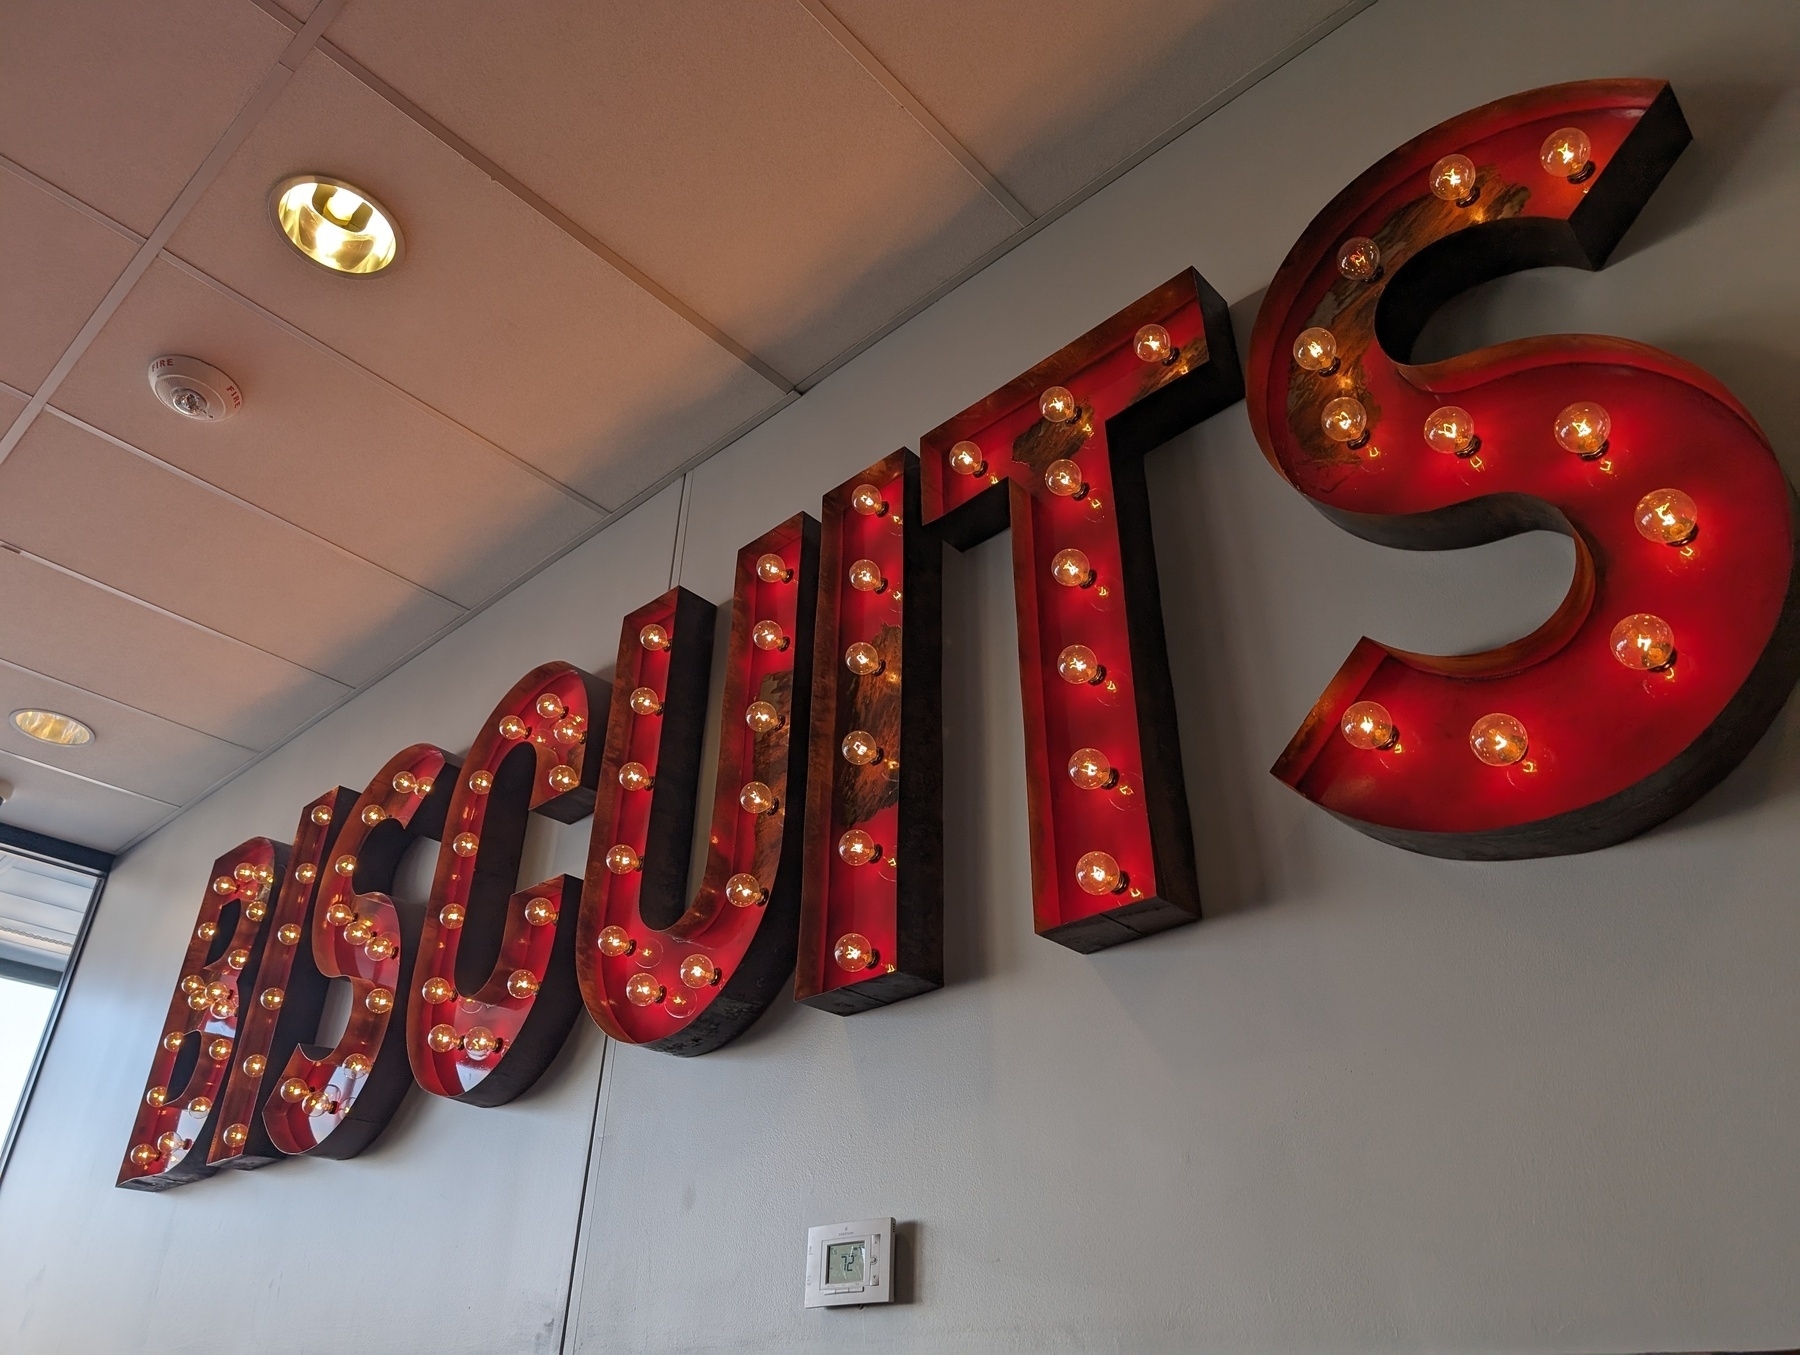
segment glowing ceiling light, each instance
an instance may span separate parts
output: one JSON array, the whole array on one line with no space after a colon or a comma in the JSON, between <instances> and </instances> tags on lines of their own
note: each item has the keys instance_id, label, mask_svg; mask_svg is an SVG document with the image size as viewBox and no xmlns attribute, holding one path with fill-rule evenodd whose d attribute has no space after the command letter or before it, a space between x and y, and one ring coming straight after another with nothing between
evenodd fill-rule
<instances>
[{"instance_id":1,"label":"glowing ceiling light","mask_svg":"<svg viewBox=\"0 0 1800 1355\"><path fill-rule=\"evenodd\" d=\"M90 727L68 715L46 710L22 709L11 713L12 724L23 734L41 742L62 746L79 746L91 743L95 736Z\"/></svg>"},{"instance_id":2,"label":"glowing ceiling light","mask_svg":"<svg viewBox=\"0 0 1800 1355\"><path fill-rule=\"evenodd\" d=\"M381 271L397 261L401 251L401 237L391 215L362 190L343 182L316 175L305 175L286 180L277 186L271 200L271 214L285 237L304 257L334 272L351 275L368 275Z\"/></svg>"}]
</instances>

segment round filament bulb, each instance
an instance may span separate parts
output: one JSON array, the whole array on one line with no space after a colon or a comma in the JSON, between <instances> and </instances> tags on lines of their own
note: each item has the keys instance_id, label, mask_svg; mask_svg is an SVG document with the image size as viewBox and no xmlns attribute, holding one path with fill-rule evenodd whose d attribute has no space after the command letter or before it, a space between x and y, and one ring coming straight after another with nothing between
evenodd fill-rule
<instances>
[{"instance_id":1,"label":"round filament bulb","mask_svg":"<svg viewBox=\"0 0 1800 1355\"><path fill-rule=\"evenodd\" d=\"M1609 444L1611 425L1609 412L1597 403L1584 401L1570 404L1561 410L1554 423L1553 429L1556 440L1565 450L1584 458L1597 457L1606 451Z\"/></svg>"},{"instance_id":2,"label":"round filament bulb","mask_svg":"<svg viewBox=\"0 0 1800 1355\"><path fill-rule=\"evenodd\" d=\"M781 626L773 620L762 620L753 627L751 638L756 647L768 651L782 651L788 647L789 641Z\"/></svg>"},{"instance_id":3,"label":"round filament bulb","mask_svg":"<svg viewBox=\"0 0 1800 1355\"><path fill-rule=\"evenodd\" d=\"M955 443L951 448L948 460L952 472L966 476L975 476L985 471L986 463L979 446L974 441L965 440Z\"/></svg>"},{"instance_id":4,"label":"round filament bulb","mask_svg":"<svg viewBox=\"0 0 1800 1355\"><path fill-rule=\"evenodd\" d=\"M466 920L466 910L463 905L452 903L444 905L439 914L439 921L447 929L454 930L463 926Z\"/></svg>"},{"instance_id":5,"label":"round filament bulb","mask_svg":"<svg viewBox=\"0 0 1800 1355\"><path fill-rule=\"evenodd\" d=\"M652 651L663 651L668 649L670 645L669 635L663 625L649 624L640 629L639 642L642 648Z\"/></svg>"},{"instance_id":6,"label":"round filament bulb","mask_svg":"<svg viewBox=\"0 0 1800 1355\"><path fill-rule=\"evenodd\" d=\"M433 976L425 981L421 988L421 995L428 1003L439 1004L453 1000L457 995L456 985L450 980L441 976Z\"/></svg>"},{"instance_id":7,"label":"round filament bulb","mask_svg":"<svg viewBox=\"0 0 1800 1355\"><path fill-rule=\"evenodd\" d=\"M477 770L470 775L467 781L469 789L475 794L486 794L490 792L493 784L493 777L491 772L484 770Z\"/></svg>"},{"instance_id":8,"label":"round filament bulb","mask_svg":"<svg viewBox=\"0 0 1800 1355\"><path fill-rule=\"evenodd\" d=\"M1476 167L1468 157L1460 154L1452 154L1442 158L1434 165L1430 178L1431 190L1436 197L1460 206L1467 206L1475 200Z\"/></svg>"},{"instance_id":9,"label":"round filament bulb","mask_svg":"<svg viewBox=\"0 0 1800 1355\"><path fill-rule=\"evenodd\" d=\"M1654 671L1666 668L1673 662L1676 652L1673 631L1668 622L1655 614L1641 613L1624 617L1613 629L1610 636L1610 647L1616 659L1629 670Z\"/></svg>"},{"instance_id":10,"label":"round filament bulb","mask_svg":"<svg viewBox=\"0 0 1800 1355\"><path fill-rule=\"evenodd\" d=\"M1304 329L1296 338L1292 352L1296 364L1304 370L1324 374L1334 372L1339 364L1335 337L1329 329L1314 326Z\"/></svg>"},{"instance_id":11,"label":"round filament bulb","mask_svg":"<svg viewBox=\"0 0 1800 1355\"><path fill-rule=\"evenodd\" d=\"M641 859L636 851L627 844L615 844L606 852L605 863L610 871L620 875L632 873L641 869Z\"/></svg>"},{"instance_id":12,"label":"round filament bulb","mask_svg":"<svg viewBox=\"0 0 1800 1355\"><path fill-rule=\"evenodd\" d=\"M662 704L656 692L648 687L637 687L630 693L629 704L635 713L646 716L655 715L661 712Z\"/></svg>"},{"instance_id":13,"label":"round filament bulb","mask_svg":"<svg viewBox=\"0 0 1800 1355\"><path fill-rule=\"evenodd\" d=\"M1381 275L1381 251L1376 242L1368 237L1358 236L1347 240L1339 251L1338 266L1341 276L1354 281L1372 281Z\"/></svg>"},{"instance_id":14,"label":"round filament bulb","mask_svg":"<svg viewBox=\"0 0 1800 1355\"><path fill-rule=\"evenodd\" d=\"M552 720L558 720L566 713L566 707L557 695L551 692L545 692L538 697L535 703L535 708L540 716Z\"/></svg>"},{"instance_id":15,"label":"round filament bulb","mask_svg":"<svg viewBox=\"0 0 1800 1355\"><path fill-rule=\"evenodd\" d=\"M754 780L744 784L740 791L739 799L740 805L745 812L757 815L772 813L777 806L777 800L770 787L764 783Z\"/></svg>"},{"instance_id":16,"label":"round filament bulb","mask_svg":"<svg viewBox=\"0 0 1800 1355\"><path fill-rule=\"evenodd\" d=\"M1081 748L1074 753L1069 761L1067 770L1072 781L1077 787L1086 790L1106 790L1117 783L1117 772L1103 752L1095 748Z\"/></svg>"},{"instance_id":17,"label":"round filament bulb","mask_svg":"<svg viewBox=\"0 0 1800 1355\"><path fill-rule=\"evenodd\" d=\"M1541 145L1539 154L1540 162L1545 171L1555 177L1577 181L1584 179L1592 172L1592 149L1590 139L1582 129L1575 127L1565 127L1552 132Z\"/></svg>"},{"instance_id":18,"label":"round filament bulb","mask_svg":"<svg viewBox=\"0 0 1800 1355\"><path fill-rule=\"evenodd\" d=\"M508 714L498 722L497 731L504 738L515 741L525 738L529 731L524 721L517 716Z\"/></svg>"},{"instance_id":19,"label":"round filament bulb","mask_svg":"<svg viewBox=\"0 0 1800 1355\"><path fill-rule=\"evenodd\" d=\"M1518 762L1525 756L1528 748L1528 737L1524 725L1513 716L1502 713L1491 713L1482 717L1472 726L1469 736L1471 749L1479 760L1490 766L1508 766Z\"/></svg>"},{"instance_id":20,"label":"round filament bulb","mask_svg":"<svg viewBox=\"0 0 1800 1355\"><path fill-rule=\"evenodd\" d=\"M451 1052L461 1047L462 1039L452 1025L441 1023L430 1028L426 1041L434 1052L442 1054Z\"/></svg>"},{"instance_id":21,"label":"round filament bulb","mask_svg":"<svg viewBox=\"0 0 1800 1355\"><path fill-rule=\"evenodd\" d=\"M1057 659L1057 670L1060 677L1072 685L1087 685L1099 682L1104 675L1104 669L1091 649L1085 645L1075 644L1064 648Z\"/></svg>"},{"instance_id":22,"label":"round filament bulb","mask_svg":"<svg viewBox=\"0 0 1800 1355\"><path fill-rule=\"evenodd\" d=\"M682 982L688 987L698 989L716 984L720 977L720 971L707 955L697 953L687 956L681 963L678 970Z\"/></svg>"},{"instance_id":23,"label":"round filament bulb","mask_svg":"<svg viewBox=\"0 0 1800 1355\"><path fill-rule=\"evenodd\" d=\"M1474 420L1467 410L1456 406L1443 406L1433 411L1424 425L1423 434L1425 441L1434 451L1459 456L1466 455L1475 450L1476 440Z\"/></svg>"},{"instance_id":24,"label":"round filament bulb","mask_svg":"<svg viewBox=\"0 0 1800 1355\"><path fill-rule=\"evenodd\" d=\"M841 752L846 761L856 766L867 766L882 757L882 751L872 735L863 730L853 730L845 736L841 746Z\"/></svg>"},{"instance_id":25,"label":"round filament bulb","mask_svg":"<svg viewBox=\"0 0 1800 1355\"><path fill-rule=\"evenodd\" d=\"M1387 708L1376 701L1358 701L1346 709L1340 722L1340 730L1343 736L1353 747L1363 750L1380 750L1393 746L1398 739L1398 731Z\"/></svg>"},{"instance_id":26,"label":"round filament bulb","mask_svg":"<svg viewBox=\"0 0 1800 1355\"><path fill-rule=\"evenodd\" d=\"M1359 445L1366 439L1367 413L1361 402L1353 397L1341 396L1327 402L1321 412L1321 426L1328 437L1340 443Z\"/></svg>"},{"instance_id":27,"label":"round filament bulb","mask_svg":"<svg viewBox=\"0 0 1800 1355\"><path fill-rule=\"evenodd\" d=\"M834 945L833 957L839 967L849 972L859 972L872 966L876 960L875 949L867 937L859 933L851 932L840 937Z\"/></svg>"},{"instance_id":28,"label":"round filament bulb","mask_svg":"<svg viewBox=\"0 0 1800 1355\"><path fill-rule=\"evenodd\" d=\"M1046 468L1044 475L1045 482L1050 492L1061 497L1075 498L1086 494L1087 486L1079 466L1073 460L1059 459L1052 462Z\"/></svg>"},{"instance_id":29,"label":"round filament bulb","mask_svg":"<svg viewBox=\"0 0 1800 1355\"><path fill-rule=\"evenodd\" d=\"M617 776L618 782L627 791L646 791L654 785L654 777L643 763L635 761L628 761L620 766Z\"/></svg>"},{"instance_id":30,"label":"round filament bulb","mask_svg":"<svg viewBox=\"0 0 1800 1355\"><path fill-rule=\"evenodd\" d=\"M758 879L753 873L739 873L731 876L726 882L725 891L728 901L734 906L742 908L754 906L764 902L767 896Z\"/></svg>"},{"instance_id":31,"label":"round filament bulb","mask_svg":"<svg viewBox=\"0 0 1800 1355\"><path fill-rule=\"evenodd\" d=\"M759 700L751 703L746 707L745 720L748 727L756 733L763 734L774 732L782 727L783 720L778 709L769 701Z\"/></svg>"},{"instance_id":32,"label":"round filament bulb","mask_svg":"<svg viewBox=\"0 0 1800 1355\"><path fill-rule=\"evenodd\" d=\"M614 925L610 925L601 929L597 937L597 947L602 954L610 958L618 958L631 954L636 944L623 928Z\"/></svg>"},{"instance_id":33,"label":"round filament bulb","mask_svg":"<svg viewBox=\"0 0 1800 1355\"><path fill-rule=\"evenodd\" d=\"M768 553L759 557L756 563L756 574L762 582L772 584L785 583L791 579L793 573L781 556L773 553Z\"/></svg>"},{"instance_id":34,"label":"round filament bulb","mask_svg":"<svg viewBox=\"0 0 1800 1355\"><path fill-rule=\"evenodd\" d=\"M858 513L867 516L875 516L886 512L888 505L880 489L871 484L861 483L853 490L850 501L852 507Z\"/></svg>"},{"instance_id":35,"label":"round filament bulb","mask_svg":"<svg viewBox=\"0 0 1800 1355\"><path fill-rule=\"evenodd\" d=\"M841 835L838 845L839 854L849 865L858 866L866 864L874 859L879 853L879 847L871 835L860 829L851 829Z\"/></svg>"},{"instance_id":36,"label":"round filament bulb","mask_svg":"<svg viewBox=\"0 0 1800 1355\"><path fill-rule=\"evenodd\" d=\"M547 778L552 788L565 793L579 787L581 780L581 773L575 767L565 764L560 764L553 767L548 774Z\"/></svg>"},{"instance_id":37,"label":"round filament bulb","mask_svg":"<svg viewBox=\"0 0 1800 1355\"><path fill-rule=\"evenodd\" d=\"M1070 548L1058 551L1051 562L1051 573L1056 582L1066 587L1086 587L1094 581L1095 574L1088 556L1078 549Z\"/></svg>"},{"instance_id":38,"label":"round filament bulb","mask_svg":"<svg viewBox=\"0 0 1800 1355\"><path fill-rule=\"evenodd\" d=\"M522 968L512 971L507 980L507 989L510 995L516 999L528 998L536 993L539 987L538 978L530 971Z\"/></svg>"},{"instance_id":39,"label":"round filament bulb","mask_svg":"<svg viewBox=\"0 0 1800 1355\"><path fill-rule=\"evenodd\" d=\"M1646 539L1658 544L1677 546L1684 544L1694 536L1697 529L1697 508L1692 498L1681 490L1666 488L1653 491L1638 502L1634 514L1637 530Z\"/></svg>"},{"instance_id":40,"label":"round filament bulb","mask_svg":"<svg viewBox=\"0 0 1800 1355\"><path fill-rule=\"evenodd\" d=\"M557 905L550 899L542 896L531 898L524 911L528 923L533 926L543 926L556 922L559 915Z\"/></svg>"},{"instance_id":41,"label":"round filament bulb","mask_svg":"<svg viewBox=\"0 0 1800 1355\"><path fill-rule=\"evenodd\" d=\"M639 973L632 976L625 985L625 993L628 1000L635 1006L646 1007L659 1003L664 999L666 989L651 974Z\"/></svg>"},{"instance_id":42,"label":"round filament bulb","mask_svg":"<svg viewBox=\"0 0 1800 1355\"><path fill-rule=\"evenodd\" d=\"M1157 323L1150 323L1141 327L1134 336L1134 352L1145 363L1166 363L1174 357L1174 351L1171 337L1166 327Z\"/></svg>"},{"instance_id":43,"label":"round filament bulb","mask_svg":"<svg viewBox=\"0 0 1800 1355\"><path fill-rule=\"evenodd\" d=\"M1081 856L1076 865L1076 880L1082 890L1092 895L1105 895L1118 892L1125 886L1125 875L1114 857L1105 851L1090 851Z\"/></svg>"},{"instance_id":44,"label":"round filament bulb","mask_svg":"<svg viewBox=\"0 0 1800 1355\"><path fill-rule=\"evenodd\" d=\"M1051 386L1042 393L1039 404L1040 412L1045 421L1055 424L1063 424L1073 421L1080 412L1079 404L1072 392L1061 386Z\"/></svg>"},{"instance_id":45,"label":"round filament bulb","mask_svg":"<svg viewBox=\"0 0 1800 1355\"><path fill-rule=\"evenodd\" d=\"M847 648L844 662L851 672L859 676L869 676L881 672L884 662L875 646L867 642L859 641L853 643Z\"/></svg>"},{"instance_id":46,"label":"round filament bulb","mask_svg":"<svg viewBox=\"0 0 1800 1355\"><path fill-rule=\"evenodd\" d=\"M865 558L855 561L848 571L848 580L854 589L861 592L880 592L886 588L887 582L879 566L873 561Z\"/></svg>"},{"instance_id":47,"label":"round filament bulb","mask_svg":"<svg viewBox=\"0 0 1800 1355\"><path fill-rule=\"evenodd\" d=\"M467 832L456 834L452 841L452 849L455 854L466 857L475 855L479 848L479 839L475 834Z\"/></svg>"}]
</instances>

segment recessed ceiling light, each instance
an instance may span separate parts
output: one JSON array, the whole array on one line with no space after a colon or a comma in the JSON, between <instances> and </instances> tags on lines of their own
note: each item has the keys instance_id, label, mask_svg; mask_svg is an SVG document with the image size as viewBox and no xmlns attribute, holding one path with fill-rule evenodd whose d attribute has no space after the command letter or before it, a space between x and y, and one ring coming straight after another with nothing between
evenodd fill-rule
<instances>
[{"instance_id":1,"label":"recessed ceiling light","mask_svg":"<svg viewBox=\"0 0 1800 1355\"><path fill-rule=\"evenodd\" d=\"M285 237L304 257L336 273L369 276L395 263L401 252L401 237L392 216L361 188L321 175L302 175L278 183L271 197L271 214Z\"/></svg>"},{"instance_id":2,"label":"recessed ceiling light","mask_svg":"<svg viewBox=\"0 0 1800 1355\"><path fill-rule=\"evenodd\" d=\"M19 731L38 741L61 746L77 746L91 743L95 737L91 728L70 716L52 711L32 709L22 709L12 713L11 721Z\"/></svg>"}]
</instances>

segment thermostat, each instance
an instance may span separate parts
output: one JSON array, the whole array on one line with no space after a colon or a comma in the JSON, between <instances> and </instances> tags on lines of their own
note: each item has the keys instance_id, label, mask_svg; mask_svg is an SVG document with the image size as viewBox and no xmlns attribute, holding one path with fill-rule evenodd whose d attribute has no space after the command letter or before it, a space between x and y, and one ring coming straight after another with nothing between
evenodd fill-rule
<instances>
[{"instance_id":1,"label":"thermostat","mask_svg":"<svg viewBox=\"0 0 1800 1355\"><path fill-rule=\"evenodd\" d=\"M894 1219L880 1218L847 1223L811 1227L808 1238L804 1304L805 1308L885 1303L892 1300L891 1256Z\"/></svg>"}]
</instances>

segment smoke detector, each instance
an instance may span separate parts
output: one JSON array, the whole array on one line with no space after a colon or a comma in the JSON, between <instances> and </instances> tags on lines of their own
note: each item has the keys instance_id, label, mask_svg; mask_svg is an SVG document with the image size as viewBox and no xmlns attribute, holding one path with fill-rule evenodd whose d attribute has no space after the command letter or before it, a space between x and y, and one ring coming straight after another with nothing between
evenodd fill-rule
<instances>
[{"instance_id":1,"label":"smoke detector","mask_svg":"<svg viewBox=\"0 0 1800 1355\"><path fill-rule=\"evenodd\" d=\"M187 418L205 422L215 422L228 418L238 410L243 400L241 390L228 375L207 363L187 356L161 356L150 364L148 378L156 396L164 405Z\"/></svg>"}]
</instances>

